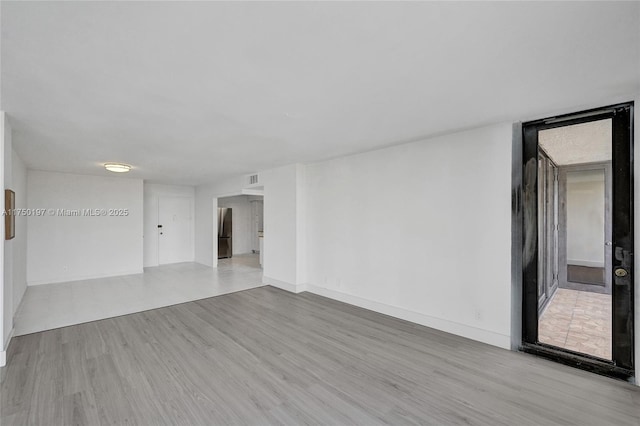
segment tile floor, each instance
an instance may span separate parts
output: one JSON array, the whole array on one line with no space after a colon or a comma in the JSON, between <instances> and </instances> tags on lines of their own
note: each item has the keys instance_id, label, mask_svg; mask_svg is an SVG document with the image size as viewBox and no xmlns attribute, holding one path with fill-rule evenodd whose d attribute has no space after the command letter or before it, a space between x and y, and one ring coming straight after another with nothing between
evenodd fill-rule
<instances>
[{"instance_id":1,"label":"tile floor","mask_svg":"<svg viewBox=\"0 0 640 426\"><path fill-rule=\"evenodd\" d=\"M33 286L28 287L22 302L16 314L13 334L17 336L148 310L254 288L262 286L262 274L257 255L237 255L230 259L220 259L217 270L201 264L189 262L146 268L142 274Z\"/></svg>"},{"instance_id":2,"label":"tile floor","mask_svg":"<svg viewBox=\"0 0 640 426\"><path fill-rule=\"evenodd\" d=\"M606 359L611 359L611 295L564 289L558 289L539 320L539 338L540 342Z\"/></svg>"}]
</instances>

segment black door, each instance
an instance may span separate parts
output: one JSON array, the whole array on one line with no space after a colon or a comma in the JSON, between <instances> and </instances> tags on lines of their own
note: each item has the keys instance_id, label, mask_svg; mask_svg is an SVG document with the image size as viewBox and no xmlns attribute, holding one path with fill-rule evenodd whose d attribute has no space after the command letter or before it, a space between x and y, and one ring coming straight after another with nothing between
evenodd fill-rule
<instances>
[{"instance_id":1,"label":"black door","mask_svg":"<svg viewBox=\"0 0 640 426\"><path fill-rule=\"evenodd\" d=\"M633 102L529 122L523 124L522 188L521 192L522 208L523 350L606 375L627 378L634 375L633 274ZM557 250L558 223L555 219L558 204L571 206L572 217L578 217L568 233L573 239ZM587 286L574 285L555 289L556 283L594 279L599 274L605 274L604 278L612 283L610 292L589 292ZM562 198L558 199L558 185L551 180L560 173L568 169L574 178L575 193L560 192ZM598 173L587 171L596 163L610 168L611 175L605 192L604 176L598 184ZM586 318L584 324L595 324L580 304L594 309L593 316L603 322L594 328L600 335L575 321ZM570 276L557 279L558 259L569 264ZM586 200L597 200L588 209L580 206ZM553 325L548 329L543 320L549 318ZM559 135L569 135L566 143ZM599 184L603 188L599 194L595 189ZM582 175L572 170L586 170ZM567 229L560 229L561 233L567 234ZM594 253L595 258L589 258L589 253ZM588 244L596 244L592 250Z\"/></svg>"}]
</instances>

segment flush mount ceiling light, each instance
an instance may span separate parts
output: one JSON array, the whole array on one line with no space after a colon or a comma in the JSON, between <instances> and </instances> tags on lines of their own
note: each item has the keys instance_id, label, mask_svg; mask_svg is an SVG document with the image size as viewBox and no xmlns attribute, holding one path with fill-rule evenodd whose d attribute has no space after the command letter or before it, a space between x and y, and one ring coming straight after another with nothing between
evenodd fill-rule
<instances>
[{"instance_id":1,"label":"flush mount ceiling light","mask_svg":"<svg viewBox=\"0 0 640 426\"><path fill-rule=\"evenodd\" d=\"M105 169L112 172L121 173L129 172L131 170L131 166L126 164L116 163L108 163L104 164Z\"/></svg>"}]
</instances>

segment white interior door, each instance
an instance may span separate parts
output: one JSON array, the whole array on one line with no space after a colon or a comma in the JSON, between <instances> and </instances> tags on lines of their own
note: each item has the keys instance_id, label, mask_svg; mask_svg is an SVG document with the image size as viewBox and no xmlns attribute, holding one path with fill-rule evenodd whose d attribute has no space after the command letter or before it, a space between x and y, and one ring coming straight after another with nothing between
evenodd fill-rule
<instances>
[{"instance_id":1,"label":"white interior door","mask_svg":"<svg viewBox=\"0 0 640 426\"><path fill-rule=\"evenodd\" d=\"M192 253L193 249L192 238L192 222L191 199L183 197L159 197L159 215L158 230L159 250L158 255L160 264L165 264L181 262L192 261L193 259Z\"/></svg>"},{"instance_id":2,"label":"white interior door","mask_svg":"<svg viewBox=\"0 0 640 426\"><path fill-rule=\"evenodd\" d=\"M259 251L259 237L258 239L259 232L263 231L263 200L251 200L250 205L251 203L251 249L255 251Z\"/></svg>"}]
</instances>

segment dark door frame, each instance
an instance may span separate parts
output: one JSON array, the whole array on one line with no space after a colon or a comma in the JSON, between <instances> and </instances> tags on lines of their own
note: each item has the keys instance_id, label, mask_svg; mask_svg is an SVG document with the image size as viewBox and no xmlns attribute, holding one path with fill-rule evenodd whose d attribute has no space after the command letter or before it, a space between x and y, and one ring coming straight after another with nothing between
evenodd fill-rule
<instances>
[{"instance_id":1,"label":"dark door frame","mask_svg":"<svg viewBox=\"0 0 640 426\"><path fill-rule=\"evenodd\" d=\"M607 376L628 379L634 375L634 320L633 220L633 102L610 106L523 123L522 128L522 155L520 164L522 181L514 200L516 217L520 217L522 237L520 241L521 253L522 301L522 350ZM612 302L613 306L612 361L606 360L538 342L538 215L538 131L594 121L612 119L612 168L613 172L612 207L612 240L613 248L612 271L621 271L619 276L612 272Z\"/></svg>"}]
</instances>

